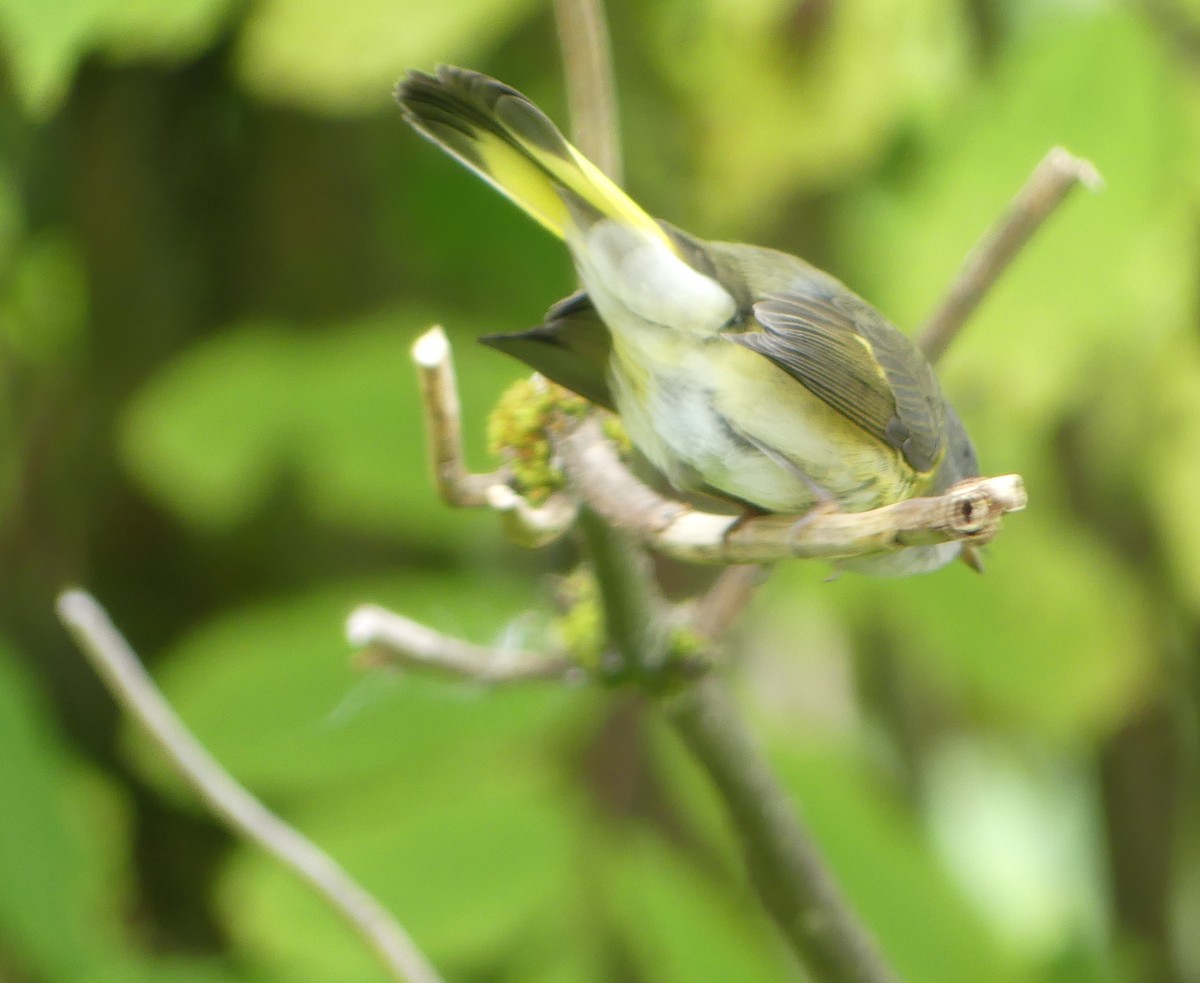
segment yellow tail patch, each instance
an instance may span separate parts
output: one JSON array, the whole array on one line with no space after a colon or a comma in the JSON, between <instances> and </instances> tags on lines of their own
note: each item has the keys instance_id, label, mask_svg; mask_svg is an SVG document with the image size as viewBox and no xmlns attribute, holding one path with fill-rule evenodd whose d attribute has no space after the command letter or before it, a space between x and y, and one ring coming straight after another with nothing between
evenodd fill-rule
<instances>
[{"instance_id":1,"label":"yellow tail patch","mask_svg":"<svg viewBox=\"0 0 1200 983\"><path fill-rule=\"evenodd\" d=\"M557 237L564 240L576 223L562 195L568 191L598 213L662 241L674 252L675 246L654 220L564 138L545 114L522 94L487 75L443 65L435 77L414 71L398 86L397 97L408 120L419 132L481 176Z\"/></svg>"}]
</instances>

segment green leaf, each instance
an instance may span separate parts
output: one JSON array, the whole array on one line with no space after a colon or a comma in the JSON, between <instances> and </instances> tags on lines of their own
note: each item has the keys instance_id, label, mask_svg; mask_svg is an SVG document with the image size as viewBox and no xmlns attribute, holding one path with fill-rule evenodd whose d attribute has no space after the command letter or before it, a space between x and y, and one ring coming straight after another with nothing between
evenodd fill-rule
<instances>
[{"instance_id":1,"label":"green leaf","mask_svg":"<svg viewBox=\"0 0 1200 983\"><path fill-rule=\"evenodd\" d=\"M1161 39L1143 17L1126 8L1104 5L1044 10L1036 27L1005 48L991 83L944 120L935 137L915 149L912 165L895 174L892 186L878 186L849 201L841 243L854 268L868 272L870 280L852 284L900 324L912 326L933 309L971 245L995 222L1037 162L1056 144L1093 161L1107 182L1100 195L1079 192L1051 219L994 290L946 362L948 392L966 393L990 412L988 440L980 443L984 461L1002 459L1033 434L1050 435L1065 411L1085 394L1097 360L1142 358L1188 318L1197 245L1187 217L1193 176L1185 165L1185 113Z\"/></svg>"},{"instance_id":2,"label":"green leaf","mask_svg":"<svg viewBox=\"0 0 1200 983\"><path fill-rule=\"evenodd\" d=\"M104 52L114 57L124 59L150 58L191 59L215 42L222 28L236 9L235 0L173 0L169 4L156 0L107 0L107 9L100 40Z\"/></svg>"},{"instance_id":3,"label":"green leaf","mask_svg":"<svg viewBox=\"0 0 1200 983\"><path fill-rule=\"evenodd\" d=\"M225 966L216 959L192 959L179 957L153 958L142 957L125 959L90 966L78 975L71 978L69 983L264 983L269 978Z\"/></svg>"},{"instance_id":4,"label":"green leaf","mask_svg":"<svg viewBox=\"0 0 1200 983\"><path fill-rule=\"evenodd\" d=\"M159 678L168 697L212 753L257 794L284 804L283 812L338 856L397 912L439 962L494 957L541 912L549 919L568 895L564 886L568 817L561 814L553 757L567 735L592 718L589 697L553 684L493 689L418 674L399 676L377 672L355 678L341 630L353 603L380 602L442 629L484 642L525 641L504 624L528 600L528 588L512 577L473 586L459 575L417 574L384 582L344 585L317 594L290 598L227 615L196 632L170 652ZM293 980L367 980L379 976L362 947L305 887L257 853L249 850L232 873L222 902L233 931L256 958ZM179 791L156 757L149 770L161 786Z\"/></svg>"},{"instance_id":5,"label":"green leaf","mask_svg":"<svg viewBox=\"0 0 1200 983\"><path fill-rule=\"evenodd\" d=\"M231 5L231 0L173 0L169 3L141 0L0 0L0 37L20 100L29 115L39 120L51 116L63 101L76 68L88 52L105 49L133 56L188 57L210 43Z\"/></svg>"},{"instance_id":6,"label":"green leaf","mask_svg":"<svg viewBox=\"0 0 1200 983\"><path fill-rule=\"evenodd\" d=\"M929 829L945 861L1009 946L1016 951L1050 957L1089 941L1102 900L1097 860L1104 852L1103 821L1095 807L1099 792L1091 760L1063 756L1054 757L1034 748L1017 748L1008 739L964 736L944 739L925 756L923 797Z\"/></svg>"},{"instance_id":7,"label":"green leaf","mask_svg":"<svg viewBox=\"0 0 1200 983\"><path fill-rule=\"evenodd\" d=\"M606 983L612 977L604 971L605 963L604 940L582 906L567 903L556 910L554 922L543 921L521 941L526 943L523 947L510 946L503 955L504 966L496 966L496 980L500 983ZM559 924L565 914L568 925Z\"/></svg>"},{"instance_id":8,"label":"green leaf","mask_svg":"<svg viewBox=\"0 0 1200 983\"><path fill-rule=\"evenodd\" d=\"M108 6L107 0L49 0L39 3L30 3L23 0L4 0L0 5L0 31L15 86L26 111L36 118L46 118L54 112L63 99L77 65L96 37Z\"/></svg>"},{"instance_id":9,"label":"green leaf","mask_svg":"<svg viewBox=\"0 0 1200 983\"><path fill-rule=\"evenodd\" d=\"M218 528L234 524L265 501L290 443L290 417L295 413L287 381L296 374L297 347L280 327L250 327L227 333L197 347L151 380L128 407L121 433L122 452L129 469L158 498L192 522Z\"/></svg>"},{"instance_id":10,"label":"green leaf","mask_svg":"<svg viewBox=\"0 0 1200 983\"><path fill-rule=\"evenodd\" d=\"M308 835L338 858L404 925L425 953L450 978L466 978L468 968L513 959L519 940L558 930L570 894L573 817L545 767L532 767L529 760L511 756L493 767L443 776L440 781L415 784L402 777L360 784L313 804L293 817ZM244 850L220 887L219 902L234 936L259 960L287 979L353 983L386 978L344 926L291 875L260 854Z\"/></svg>"},{"instance_id":11,"label":"green leaf","mask_svg":"<svg viewBox=\"0 0 1200 983\"><path fill-rule=\"evenodd\" d=\"M779 936L768 926L751 887L740 879L722 883L688 863L664 841L643 831L612 840L601 867L607 912L640 978L650 983L706 983L785 981L796 979L793 963Z\"/></svg>"},{"instance_id":12,"label":"green leaf","mask_svg":"<svg viewBox=\"0 0 1200 983\"><path fill-rule=\"evenodd\" d=\"M19 667L13 653L0 641L0 788L6 790L0 814L0 939L4 940L0 977L12 958L20 968L49 983L251 983L251 978L211 960L155 959L135 950L126 934L125 916L128 890L129 826L124 807L109 783L73 762L56 734L41 696Z\"/></svg>"},{"instance_id":13,"label":"green leaf","mask_svg":"<svg viewBox=\"0 0 1200 983\"><path fill-rule=\"evenodd\" d=\"M739 236L749 225L771 221L782 198L798 189L829 186L880 153L905 119L938 102L965 71L965 25L957 5L943 0L886 0L812 7L816 15L806 19L794 5L773 0L734 3L678 1L653 5L651 36L658 46L660 62L689 102L695 134L688 152L696 165L695 184L701 194L695 231L708 236ZM747 52L753 52L754 71L746 71Z\"/></svg>"},{"instance_id":14,"label":"green leaf","mask_svg":"<svg viewBox=\"0 0 1200 983\"><path fill-rule=\"evenodd\" d=\"M0 788L5 789L4 804L0 811L0 934L23 963L48 980L77 980L86 966L107 956L114 941L102 916L101 883L111 858L101 844L96 816L108 813L108 830L114 829L116 816L98 798L89 802L76 767L69 760L52 729L39 694L18 667L15 655L0 643Z\"/></svg>"},{"instance_id":15,"label":"green leaf","mask_svg":"<svg viewBox=\"0 0 1200 983\"><path fill-rule=\"evenodd\" d=\"M534 7L533 0L455 0L449 3L429 3L422 0L362 0L350 5L334 0L265 0L256 5L243 31L238 52L238 72L250 88L263 96L333 114L374 111L388 104L397 78L409 67L431 68L437 62L471 63L506 34Z\"/></svg>"},{"instance_id":16,"label":"green leaf","mask_svg":"<svg viewBox=\"0 0 1200 983\"><path fill-rule=\"evenodd\" d=\"M913 983L940 983L944 980L970 980L974 983L1026 980L1017 959L1010 956L931 849L915 816L881 786L879 773L861 757L863 731L847 728L836 688L820 651L831 639L829 626L815 625L814 638L806 638L807 629L791 628L791 635L781 635L776 624L768 657L778 664L761 666L756 656L747 668L744 702L781 783L794 797L795 807L853 908L876 939L900 978ZM732 834L728 814L705 775L672 732L663 727L654 733L655 754L679 819L703 842L702 856L718 865L732 885L744 878L742 852ZM745 888L746 898L726 906L727 911L760 912L758 897ZM780 647L779 637L796 637L806 649L800 654ZM810 663L803 679L792 674L794 656ZM820 606L806 602L802 619L808 625ZM738 650L753 653L755 642L742 640ZM831 722L841 729L831 738Z\"/></svg>"},{"instance_id":17,"label":"green leaf","mask_svg":"<svg viewBox=\"0 0 1200 983\"><path fill-rule=\"evenodd\" d=\"M1195 452L1200 445L1200 356L1191 340L1182 340L1164 359L1153 379L1154 388L1148 401L1154 408L1140 437L1146 452L1143 475L1149 498L1149 516L1157 531L1176 589L1193 612L1200 612L1200 514L1195 505L1200 482L1200 456Z\"/></svg>"},{"instance_id":18,"label":"green leaf","mask_svg":"<svg viewBox=\"0 0 1200 983\"><path fill-rule=\"evenodd\" d=\"M430 322L418 316L383 316L319 333L293 331L279 325L251 325L233 329L195 346L153 378L127 406L120 434L122 454L129 469L157 500L200 528L229 529L253 516L289 476L315 516L343 528L403 535L411 540L477 542L487 517L445 507L435 496L428 473L420 400L408 347ZM481 461L483 418L505 383L521 370L466 340L456 351L469 461Z\"/></svg>"},{"instance_id":19,"label":"green leaf","mask_svg":"<svg viewBox=\"0 0 1200 983\"><path fill-rule=\"evenodd\" d=\"M832 588L847 605L847 615L869 625L882 622L901 655L929 674L937 692L982 721L1006 728L1021 728L1067 746L1109 732L1135 707L1154 679L1156 663L1147 600L1133 570L1044 499L1042 506L1012 517L986 556L987 572L982 578L960 565L930 575L883 583L847 576Z\"/></svg>"},{"instance_id":20,"label":"green leaf","mask_svg":"<svg viewBox=\"0 0 1200 983\"><path fill-rule=\"evenodd\" d=\"M534 755L547 732L558 730L587 706L578 694L553 684L491 689L421 674L361 673L354 671L343 625L354 605L377 602L443 631L484 643L536 644L537 637L525 638L516 613L537 599L529 584L516 577L473 579L460 574L416 573L384 581L346 583L311 594L283 598L223 615L196 630L167 653L158 676L168 698L217 759L260 795L302 797L375 779L383 771L419 784L464 771L494 767L506 755ZM164 767L155 756L152 771L162 782Z\"/></svg>"},{"instance_id":21,"label":"green leaf","mask_svg":"<svg viewBox=\"0 0 1200 983\"><path fill-rule=\"evenodd\" d=\"M873 781L869 770L851 755L832 749L799 748L793 739L771 742L771 757L854 910L872 930L900 978L911 983L938 983L949 980L970 980L974 983L1014 983L1030 979L1029 968L1004 950L929 851L913 821Z\"/></svg>"},{"instance_id":22,"label":"green leaf","mask_svg":"<svg viewBox=\"0 0 1200 983\"><path fill-rule=\"evenodd\" d=\"M0 322L0 336L17 354L29 361L54 362L78 350L84 334L87 309L87 285L81 261L70 240L58 235L44 235L25 242L16 252L9 293L4 299L4 315Z\"/></svg>"}]
</instances>

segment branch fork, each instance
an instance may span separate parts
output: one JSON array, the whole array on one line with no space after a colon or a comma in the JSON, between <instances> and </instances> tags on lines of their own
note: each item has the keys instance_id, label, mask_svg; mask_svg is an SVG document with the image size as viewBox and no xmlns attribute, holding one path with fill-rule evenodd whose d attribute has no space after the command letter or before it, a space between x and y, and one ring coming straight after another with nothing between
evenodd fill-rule
<instances>
[{"instance_id":1,"label":"branch fork","mask_svg":"<svg viewBox=\"0 0 1200 983\"><path fill-rule=\"evenodd\" d=\"M570 496L554 494L543 505L535 505L511 487L512 475L505 469L484 473L471 473L466 463L462 439L461 408L450 343L441 325L434 325L415 340L411 352L417 371L425 423L429 463L438 495L451 507L489 507L497 513L508 536L519 544L532 548L547 545L562 536L573 525L579 507Z\"/></svg>"},{"instance_id":2,"label":"branch fork","mask_svg":"<svg viewBox=\"0 0 1200 983\"><path fill-rule=\"evenodd\" d=\"M394 612L372 604L364 604L355 609L348 618L345 629L348 643L360 649L356 661L360 668L367 669L386 667L422 667L453 677L489 684L524 682L541 679L570 679L583 674L562 654L548 654L515 648L493 648L477 645L443 634Z\"/></svg>"}]
</instances>

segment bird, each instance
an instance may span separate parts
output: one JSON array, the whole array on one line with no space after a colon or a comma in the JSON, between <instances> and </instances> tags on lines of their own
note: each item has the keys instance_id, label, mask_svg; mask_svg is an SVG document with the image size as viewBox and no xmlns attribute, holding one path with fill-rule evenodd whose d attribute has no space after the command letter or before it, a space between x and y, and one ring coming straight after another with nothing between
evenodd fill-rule
<instances>
[{"instance_id":1,"label":"bird","mask_svg":"<svg viewBox=\"0 0 1200 983\"><path fill-rule=\"evenodd\" d=\"M961 419L947 400L931 365L911 339L835 277L784 251L747 244L703 240L650 215L571 144L542 110L516 89L477 71L443 64L433 74L411 70L395 89L404 118L416 131L485 180L566 245L582 288L550 308L542 323L529 330L484 337L482 341L529 364L540 373L619 415L634 446L678 491L712 494L754 513L806 514L818 507L862 512L921 494L940 494L958 481L979 474L978 455ZM838 565L872 576L902 576L936 570L964 552L952 541L846 558ZM962 554L974 566L975 550Z\"/></svg>"}]
</instances>

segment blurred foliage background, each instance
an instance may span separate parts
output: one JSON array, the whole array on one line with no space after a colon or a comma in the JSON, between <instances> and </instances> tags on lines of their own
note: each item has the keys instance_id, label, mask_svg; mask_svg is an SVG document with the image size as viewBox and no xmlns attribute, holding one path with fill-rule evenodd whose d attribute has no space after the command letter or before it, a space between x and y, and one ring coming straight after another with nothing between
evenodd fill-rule
<instances>
[{"instance_id":1,"label":"blurred foliage background","mask_svg":"<svg viewBox=\"0 0 1200 983\"><path fill-rule=\"evenodd\" d=\"M501 76L565 119L559 55L549 5L517 0L0 0L0 973L5 983L375 981L381 976L344 928L289 876L225 836L118 716L51 616L54 593L72 581L94 589L141 651L188 722L238 776L344 862L399 915L450 980L483 983L782 981L800 977L756 905L708 788L654 715L635 696L549 686L494 692L415 677L354 674L340 628L350 606L369 599L479 642L535 639L549 612L547 577L573 562L569 544L537 555L506 545L489 516L448 512L430 490L408 344L436 319L456 340L470 450L480 468L486 410L521 368L471 344L477 333L526 327L573 284L562 249L488 188L410 133L389 100L403 70L456 61ZM1196 306L1200 207L1200 4L1193 0L614 0L610 8L630 189L652 211L700 235L754 241L799 252L838 275L910 331L931 311L964 254L1052 144L1093 159L1109 183L1098 197L1078 192L1016 264L943 364L943 380L973 432L988 473L1022 472L1033 502L990 548L986 577L958 567L906 582L828 581L820 563L781 566L736 634L734 677L749 715L855 903L908 983L1200 981L1200 337ZM664 577L683 592L704 573L669 567Z\"/></svg>"}]
</instances>

